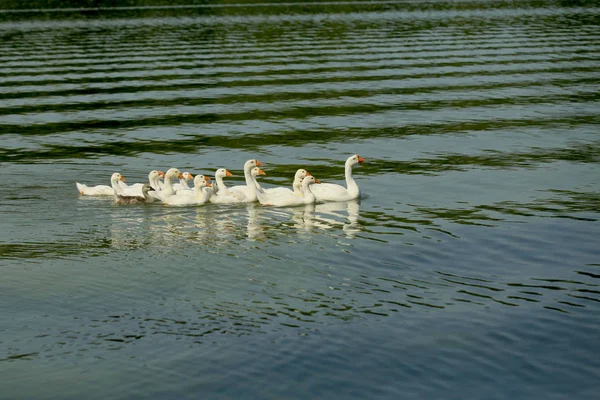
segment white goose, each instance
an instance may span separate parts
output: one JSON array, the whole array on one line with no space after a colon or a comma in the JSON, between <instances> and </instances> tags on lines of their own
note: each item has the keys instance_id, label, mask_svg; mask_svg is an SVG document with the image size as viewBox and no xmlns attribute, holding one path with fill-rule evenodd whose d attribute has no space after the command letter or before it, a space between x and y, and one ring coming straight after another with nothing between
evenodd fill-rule
<instances>
[{"instance_id":1,"label":"white goose","mask_svg":"<svg viewBox=\"0 0 600 400\"><path fill-rule=\"evenodd\" d=\"M174 179L183 177L182 173L176 168L170 168L166 173L164 177L164 182L162 191L156 192L159 199L163 200L168 197L173 196L175 193L171 180Z\"/></svg>"},{"instance_id":2,"label":"white goose","mask_svg":"<svg viewBox=\"0 0 600 400\"><path fill-rule=\"evenodd\" d=\"M298 169L295 174L292 186L293 190L288 189L290 188L279 187L264 189L262 189L260 185L257 184L257 197L260 203L263 204L270 203L270 199L280 196L287 196L293 194L299 197L303 197L302 185L303 179L307 176L312 176L304 169Z\"/></svg>"},{"instance_id":3,"label":"white goose","mask_svg":"<svg viewBox=\"0 0 600 400\"><path fill-rule=\"evenodd\" d=\"M214 203L222 204L245 203L249 202L246 196L234 191L227 189L227 193L222 195L222 190L219 190L216 196L211 197L210 201ZM250 171L251 181L255 188L260 188L260 186L256 180L257 175L265 175L264 171L258 167L255 167Z\"/></svg>"},{"instance_id":4,"label":"white goose","mask_svg":"<svg viewBox=\"0 0 600 400\"><path fill-rule=\"evenodd\" d=\"M232 176L231 172L224 168L221 168L216 171L215 175L216 185L213 185L213 194L210 200L211 203L222 204L227 204L238 203L242 202L241 196L236 196L230 192L230 191L226 186L223 180L224 177L230 177Z\"/></svg>"},{"instance_id":5,"label":"white goose","mask_svg":"<svg viewBox=\"0 0 600 400\"><path fill-rule=\"evenodd\" d=\"M105 185L87 186L87 185L76 182L76 186L78 190L81 195L90 196L112 196L116 193L113 184L113 180L117 173L113 173L111 177L111 186ZM119 182L120 176L122 178L120 174L117 178L116 185L120 187Z\"/></svg>"},{"instance_id":6,"label":"white goose","mask_svg":"<svg viewBox=\"0 0 600 400\"><path fill-rule=\"evenodd\" d=\"M208 202L212 194L211 183L206 180L203 175L197 175L194 179L194 183L193 196L185 195L178 195L178 194L168 197L164 201L165 205L173 206L194 205L200 205Z\"/></svg>"},{"instance_id":7,"label":"white goose","mask_svg":"<svg viewBox=\"0 0 600 400\"><path fill-rule=\"evenodd\" d=\"M263 165L259 160L254 159L252 160L248 160L244 165L244 173L246 185L240 185L232 187L228 189L230 194L238 198L240 202L253 202L257 201L257 184L255 179L252 175L252 169Z\"/></svg>"},{"instance_id":8,"label":"white goose","mask_svg":"<svg viewBox=\"0 0 600 400\"><path fill-rule=\"evenodd\" d=\"M287 193L283 193L270 199L270 203L264 203L265 205L269 205L282 207L287 206L294 206L314 203L316 199L311 188L315 183L321 183L313 176L306 176L302 182L302 188L303 196L301 197L296 195L292 192Z\"/></svg>"},{"instance_id":9,"label":"white goose","mask_svg":"<svg viewBox=\"0 0 600 400\"><path fill-rule=\"evenodd\" d=\"M336 184L324 183L313 188L313 192L318 202L329 201L346 201L358 198L360 195L360 190L352 175L352 167L365 161L365 160L357 155L353 155L348 158L345 164L345 171L346 187Z\"/></svg>"},{"instance_id":10,"label":"white goose","mask_svg":"<svg viewBox=\"0 0 600 400\"><path fill-rule=\"evenodd\" d=\"M165 173L161 171L153 170L148 175L149 182L150 186L155 190L153 191L158 191L162 190L163 186L163 183L159 179L164 178L165 174Z\"/></svg>"},{"instance_id":11,"label":"white goose","mask_svg":"<svg viewBox=\"0 0 600 400\"><path fill-rule=\"evenodd\" d=\"M125 195L125 193L123 188L120 184L120 182L125 182L125 178L119 173L113 173L111 176L111 189L113 190L113 194L114 196L119 195Z\"/></svg>"},{"instance_id":12,"label":"white goose","mask_svg":"<svg viewBox=\"0 0 600 400\"><path fill-rule=\"evenodd\" d=\"M219 194L224 194L224 195L228 194L228 189L225 184L223 180L224 177L231 177L233 176L231 172L224 168L219 168L221 169L217 169L215 173L215 177L216 185L213 185L213 190L214 194L218 195Z\"/></svg>"}]
</instances>

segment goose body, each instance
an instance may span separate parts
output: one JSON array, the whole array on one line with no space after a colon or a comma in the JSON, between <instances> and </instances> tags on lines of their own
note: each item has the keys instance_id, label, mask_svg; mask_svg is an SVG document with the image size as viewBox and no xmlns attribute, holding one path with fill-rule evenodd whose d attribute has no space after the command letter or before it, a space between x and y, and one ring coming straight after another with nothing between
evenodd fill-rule
<instances>
[{"instance_id":1,"label":"goose body","mask_svg":"<svg viewBox=\"0 0 600 400\"><path fill-rule=\"evenodd\" d=\"M118 194L115 193L115 204L138 204L149 203L154 202L154 198L148 194L155 190L148 184L144 184L141 190L142 196Z\"/></svg>"},{"instance_id":2,"label":"goose body","mask_svg":"<svg viewBox=\"0 0 600 400\"><path fill-rule=\"evenodd\" d=\"M313 187L315 183L321 183L313 176L306 176L302 182L302 188L303 196L301 197L296 195L291 191L288 193L282 193L277 196L273 196L268 203L263 203L266 205L276 206L280 207L291 206L295 206L315 203L316 199L311 189L312 185Z\"/></svg>"},{"instance_id":3,"label":"goose body","mask_svg":"<svg viewBox=\"0 0 600 400\"><path fill-rule=\"evenodd\" d=\"M114 190L111 186L105 185L88 186L82 183L76 182L77 189L81 195L90 196L107 196L114 195Z\"/></svg>"},{"instance_id":4,"label":"goose body","mask_svg":"<svg viewBox=\"0 0 600 400\"><path fill-rule=\"evenodd\" d=\"M87 186L87 185L76 182L76 186L78 190L81 195L90 196L113 196L115 193L115 187L119 187L120 193L122 193L122 187L119 183L124 182L124 178L118 173L113 173L111 176L111 186L105 185Z\"/></svg>"},{"instance_id":5,"label":"goose body","mask_svg":"<svg viewBox=\"0 0 600 400\"><path fill-rule=\"evenodd\" d=\"M200 205L207 203L210 199L212 192L211 183L207 181L203 175L197 175L194 179L194 184L193 195L184 195L176 194L164 199L164 204L171 206Z\"/></svg>"},{"instance_id":6,"label":"goose body","mask_svg":"<svg viewBox=\"0 0 600 400\"><path fill-rule=\"evenodd\" d=\"M303 179L307 176L312 176L304 169L298 169L295 174L292 187L293 189L283 187L279 187L264 189L259 185L257 183L257 196L258 200L261 204L265 204L270 203L270 200L281 196L288 196L293 194L298 197L303 197L304 195L302 188Z\"/></svg>"}]
</instances>

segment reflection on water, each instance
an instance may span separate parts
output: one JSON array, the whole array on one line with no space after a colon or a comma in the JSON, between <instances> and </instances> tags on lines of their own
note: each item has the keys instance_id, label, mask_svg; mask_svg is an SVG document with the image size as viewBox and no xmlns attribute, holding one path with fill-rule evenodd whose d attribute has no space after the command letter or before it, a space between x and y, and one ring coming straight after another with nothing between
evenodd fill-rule
<instances>
[{"instance_id":1,"label":"reflection on water","mask_svg":"<svg viewBox=\"0 0 600 400\"><path fill-rule=\"evenodd\" d=\"M105 239L111 248L124 250L147 247L178 248L196 243L212 251L246 240L262 241L301 232L337 236L343 234L352 239L361 229L359 224L360 212L360 204L358 200L353 201L307 205L298 207L282 208L266 207L256 204L225 206L209 206L189 207L173 211L157 205L135 207L109 207L110 217L110 235ZM88 201L86 197L81 197L81 201Z\"/></svg>"}]
</instances>

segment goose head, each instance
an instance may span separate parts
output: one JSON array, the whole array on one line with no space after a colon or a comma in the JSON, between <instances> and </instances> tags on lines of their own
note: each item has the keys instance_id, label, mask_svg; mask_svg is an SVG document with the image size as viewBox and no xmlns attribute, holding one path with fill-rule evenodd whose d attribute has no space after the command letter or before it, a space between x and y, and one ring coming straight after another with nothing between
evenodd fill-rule
<instances>
[{"instance_id":1,"label":"goose head","mask_svg":"<svg viewBox=\"0 0 600 400\"><path fill-rule=\"evenodd\" d=\"M215 173L215 178L218 178L229 177L233 176L231 172L224 168L219 168Z\"/></svg>"},{"instance_id":2,"label":"goose head","mask_svg":"<svg viewBox=\"0 0 600 400\"><path fill-rule=\"evenodd\" d=\"M351 166L362 163L366 160L357 154L354 155L349 157L346 162L346 165L350 165Z\"/></svg>"},{"instance_id":3,"label":"goose head","mask_svg":"<svg viewBox=\"0 0 600 400\"><path fill-rule=\"evenodd\" d=\"M144 196L144 197L148 197L148 193L151 191L154 191L154 187L153 189L149 184L144 184L142 187L142 192Z\"/></svg>"},{"instance_id":4,"label":"goose head","mask_svg":"<svg viewBox=\"0 0 600 400\"><path fill-rule=\"evenodd\" d=\"M192 179L194 179L194 177L191 173L186 171L182 173L182 179L184 179L186 181Z\"/></svg>"},{"instance_id":5,"label":"goose head","mask_svg":"<svg viewBox=\"0 0 600 400\"><path fill-rule=\"evenodd\" d=\"M316 183L316 184L320 184L321 182L313 176L311 175L310 175L303 178L302 185L304 188Z\"/></svg>"},{"instance_id":6,"label":"goose head","mask_svg":"<svg viewBox=\"0 0 600 400\"><path fill-rule=\"evenodd\" d=\"M156 170L152 170L148 175L149 181L152 181L158 179L162 177L164 178L165 174L164 172Z\"/></svg>"},{"instance_id":7,"label":"goose head","mask_svg":"<svg viewBox=\"0 0 600 400\"><path fill-rule=\"evenodd\" d=\"M251 171L251 175L254 177L258 176L259 175L266 175L266 174L263 170L258 167L254 167Z\"/></svg>"},{"instance_id":8,"label":"goose head","mask_svg":"<svg viewBox=\"0 0 600 400\"><path fill-rule=\"evenodd\" d=\"M111 176L111 182L118 183L118 181L122 181L125 182L125 178L119 173L113 173Z\"/></svg>"},{"instance_id":9,"label":"goose head","mask_svg":"<svg viewBox=\"0 0 600 400\"><path fill-rule=\"evenodd\" d=\"M210 182L211 179L208 177L203 176L205 175L197 175L194 179L194 187L198 188L211 187L213 186Z\"/></svg>"},{"instance_id":10,"label":"goose head","mask_svg":"<svg viewBox=\"0 0 600 400\"><path fill-rule=\"evenodd\" d=\"M178 178L183 178L183 174L176 168L170 168L165 175L165 179L169 179L167 180Z\"/></svg>"},{"instance_id":11,"label":"goose head","mask_svg":"<svg viewBox=\"0 0 600 400\"><path fill-rule=\"evenodd\" d=\"M194 179L194 184L196 181L197 178L199 180L197 181L204 180L207 182L210 182L211 180L211 178L207 176L199 174L200 175L196 175L196 177Z\"/></svg>"},{"instance_id":12,"label":"goose head","mask_svg":"<svg viewBox=\"0 0 600 400\"><path fill-rule=\"evenodd\" d=\"M307 176L311 176L311 174L307 171L304 169L298 169L295 174L294 178L294 182L302 183L303 179Z\"/></svg>"},{"instance_id":13,"label":"goose head","mask_svg":"<svg viewBox=\"0 0 600 400\"><path fill-rule=\"evenodd\" d=\"M251 160L246 161L244 165L244 171L247 171L251 169L251 168L263 166L263 163L255 159L251 159Z\"/></svg>"}]
</instances>

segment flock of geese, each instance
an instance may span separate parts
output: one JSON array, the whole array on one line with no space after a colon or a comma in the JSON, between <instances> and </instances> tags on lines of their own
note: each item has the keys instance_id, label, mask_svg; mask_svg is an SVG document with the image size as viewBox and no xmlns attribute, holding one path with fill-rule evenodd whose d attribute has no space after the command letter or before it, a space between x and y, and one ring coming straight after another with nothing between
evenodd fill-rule
<instances>
[{"instance_id":1,"label":"flock of geese","mask_svg":"<svg viewBox=\"0 0 600 400\"><path fill-rule=\"evenodd\" d=\"M171 168L165 173L155 170L148 174L149 184L138 183L128 186L120 173L113 173L111 177L111 186L104 185L90 186L76 182L76 187L81 195L90 196L113 196L117 204L133 204L159 202L172 206L199 205L207 203L229 204L259 202L264 205L275 206L292 206L332 201L348 201L360 197L360 190L352 175L352 167L365 161L357 155L351 155L345 163L346 188L341 185L321 182L304 169L298 169L294 177L292 189L282 187L264 188L257 182L257 176L266 174L261 168L263 164L256 159L248 160L244 165L244 175L246 184L230 187L226 186L223 179L232 175L227 169L221 168L216 171L214 185L208 176L202 175L194 176L188 172L181 173L178 168ZM189 188L187 181L193 179L194 187ZM179 183L171 182L179 178Z\"/></svg>"}]
</instances>

